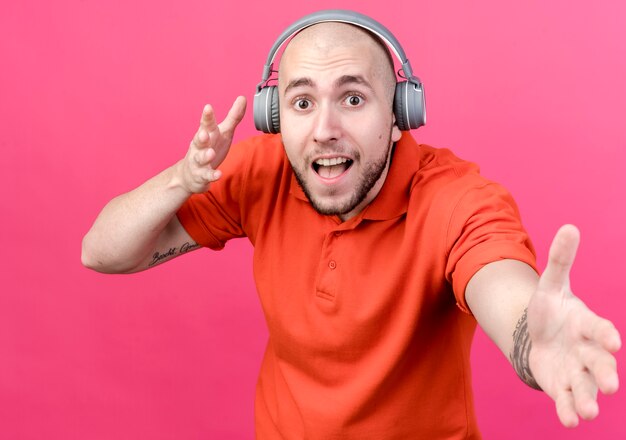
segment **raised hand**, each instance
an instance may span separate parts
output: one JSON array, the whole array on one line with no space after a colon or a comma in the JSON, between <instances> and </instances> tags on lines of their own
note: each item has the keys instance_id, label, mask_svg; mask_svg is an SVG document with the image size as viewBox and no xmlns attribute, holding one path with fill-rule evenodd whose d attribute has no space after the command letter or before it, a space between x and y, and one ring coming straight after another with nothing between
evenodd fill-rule
<instances>
[{"instance_id":1,"label":"raised hand","mask_svg":"<svg viewBox=\"0 0 626 440\"><path fill-rule=\"evenodd\" d=\"M217 168L225 158L231 145L235 129L245 115L246 102L245 98L240 96L235 101L228 114L221 124L217 124L213 108L207 104L203 110L199 127L190 144L188 152L179 167L179 176L185 189L190 193L198 193L205 192L211 183L219 178L221 174Z\"/></svg>"},{"instance_id":2,"label":"raised hand","mask_svg":"<svg viewBox=\"0 0 626 440\"><path fill-rule=\"evenodd\" d=\"M557 232L549 252L549 260L545 270L540 278L537 290L528 304L527 323L532 347L529 352L529 366L538 385L555 401L558 416L563 426L572 427L577 425L580 417L588 420L598 415L597 390L607 395L616 392L619 385L614 354L621 346L620 335L611 322L596 315L570 290L569 273L574 261L579 241L579 232L573 225L565 225Z\"/></svg>"}]
</instances>

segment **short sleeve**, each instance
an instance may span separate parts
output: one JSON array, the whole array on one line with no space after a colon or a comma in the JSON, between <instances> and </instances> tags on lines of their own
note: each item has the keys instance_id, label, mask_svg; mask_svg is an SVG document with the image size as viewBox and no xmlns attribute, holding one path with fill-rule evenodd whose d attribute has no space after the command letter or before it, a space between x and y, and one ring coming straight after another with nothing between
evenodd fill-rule
<instances>
[{"instance_id":1,"label":"short sleeve","mask_svg":"<svg viewBox=\"0 0 626 440\"><path fill-rule=\"evenodd\" d=\"M448 253L446 268L446 278L452 285L457 304L464 312L471 313L465 299L465 289L473 275L484 266L492 262L505 259L513 259L527 263L536 270L536 255L529 237L522 225L518 208L510 193L500 185L492 182L487 182L470 188L461 198L453 209L446 235L446 246Z\"/></svg>"},{"instance_id":2,"label":"short sleeve","mask_svg":"<svg viewBox=\"0 0 626 440\"><path fill-rule=\"evenodd\" d=\"M177 217L184 228L198 244L216 250L222 249L228 240L245 236L241 223L241 213L240 202L248 166L248 161L245 152L246 148L244 144L237 144L232 146L227 157L219 168L222 173L222 177L211 185L208 192L192 195L181 207L177 213Z\"/></svg>"}]
</instances>

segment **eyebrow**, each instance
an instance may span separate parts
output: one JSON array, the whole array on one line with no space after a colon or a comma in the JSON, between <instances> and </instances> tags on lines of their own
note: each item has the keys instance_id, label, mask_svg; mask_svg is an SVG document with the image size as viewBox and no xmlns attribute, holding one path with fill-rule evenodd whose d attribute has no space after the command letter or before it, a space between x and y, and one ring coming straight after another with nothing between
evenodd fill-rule
<instances>
[{"instance_id":1,"label":"eyebrow","mask_svg":"<svg viewBox=\"0 0 626 440\"><path fill-rule=\"evenodd\" d=\"M286 95L289 91L290 89L294 88L307 86L314 87L314 83L310 78L306 77L301 77L303 78L297 78L291 81L290 81L285 90L284 94Z\"/></svg>"},{"instance_id":2,"label":"eyebrow","mask_svg":"<svg viewBox=\"0 0 626 440\"><path fill-rule=\"evenodd\" d=\"M343 86L347 84L359 84L364 86L372 90L374 89L369 82L361 75L344 75L335 81L335 87L339 87Z\"/></svg>"},{"instance_id":3,"label":"eyebrow","mask_svg":"<svg viewBox=\"0 0 626 440\"><path fill-rule=\"evenodd\" d=\"M344 75L335 80L335 87L339 88L348 84L357 84L362 85L366 87L371 90L373 90L373 88L369 82L361 75ZM285 96L291 89L299 87L315 87L315 82L311 78L307 77L302 77L291 80L285 89Z\"/></svg>"}]
</instances>

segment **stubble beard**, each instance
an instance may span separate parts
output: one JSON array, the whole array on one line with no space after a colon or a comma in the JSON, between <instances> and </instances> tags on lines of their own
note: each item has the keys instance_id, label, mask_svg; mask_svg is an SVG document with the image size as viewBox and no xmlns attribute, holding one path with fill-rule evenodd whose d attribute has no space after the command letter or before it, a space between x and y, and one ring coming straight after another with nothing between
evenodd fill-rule
<instances>
[{"instance_id":1,"label":"stubble beard","mask_svg":"<svg viewBox=\"0 0 626 440\"><path fill-rule=\"evenodd\" d=\"M314 209L320 214L329 216L336 215L341 216L349 213L355 209L359 204L363 202L371 190L379 180L387 167L390 157L390 150L392 146L391 131L386 139L387 147L383 154L366 164L358 182L350 198L341 204L332 203L324 203L315 196L308 186L305 177L305 171L299 169L290 161L291 166L297 181ZM331 190L329 196L335 196L335 191ZM355 157L356 163L359 157Z\"/></svg>"}]
</instances>

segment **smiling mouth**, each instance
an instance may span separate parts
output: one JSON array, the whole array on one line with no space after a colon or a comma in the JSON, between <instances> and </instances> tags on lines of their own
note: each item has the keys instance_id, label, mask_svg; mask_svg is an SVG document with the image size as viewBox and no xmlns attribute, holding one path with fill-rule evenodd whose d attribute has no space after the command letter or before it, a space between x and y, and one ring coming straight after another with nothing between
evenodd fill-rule
<instances>
[{"instance_id":1,"label":"smiling mouth","mask_svg":"<svg viewBox=\"0 0 626 440\"><path fill-rule=\"evenodd\" d=\"M316 174L325 179L332 179L338 177L347 171L352 166L353 162L352 160L344 157L337 157L333 158L322 158L318 159L312 163L312 167Z\"/></svg>"}]
</instances>

